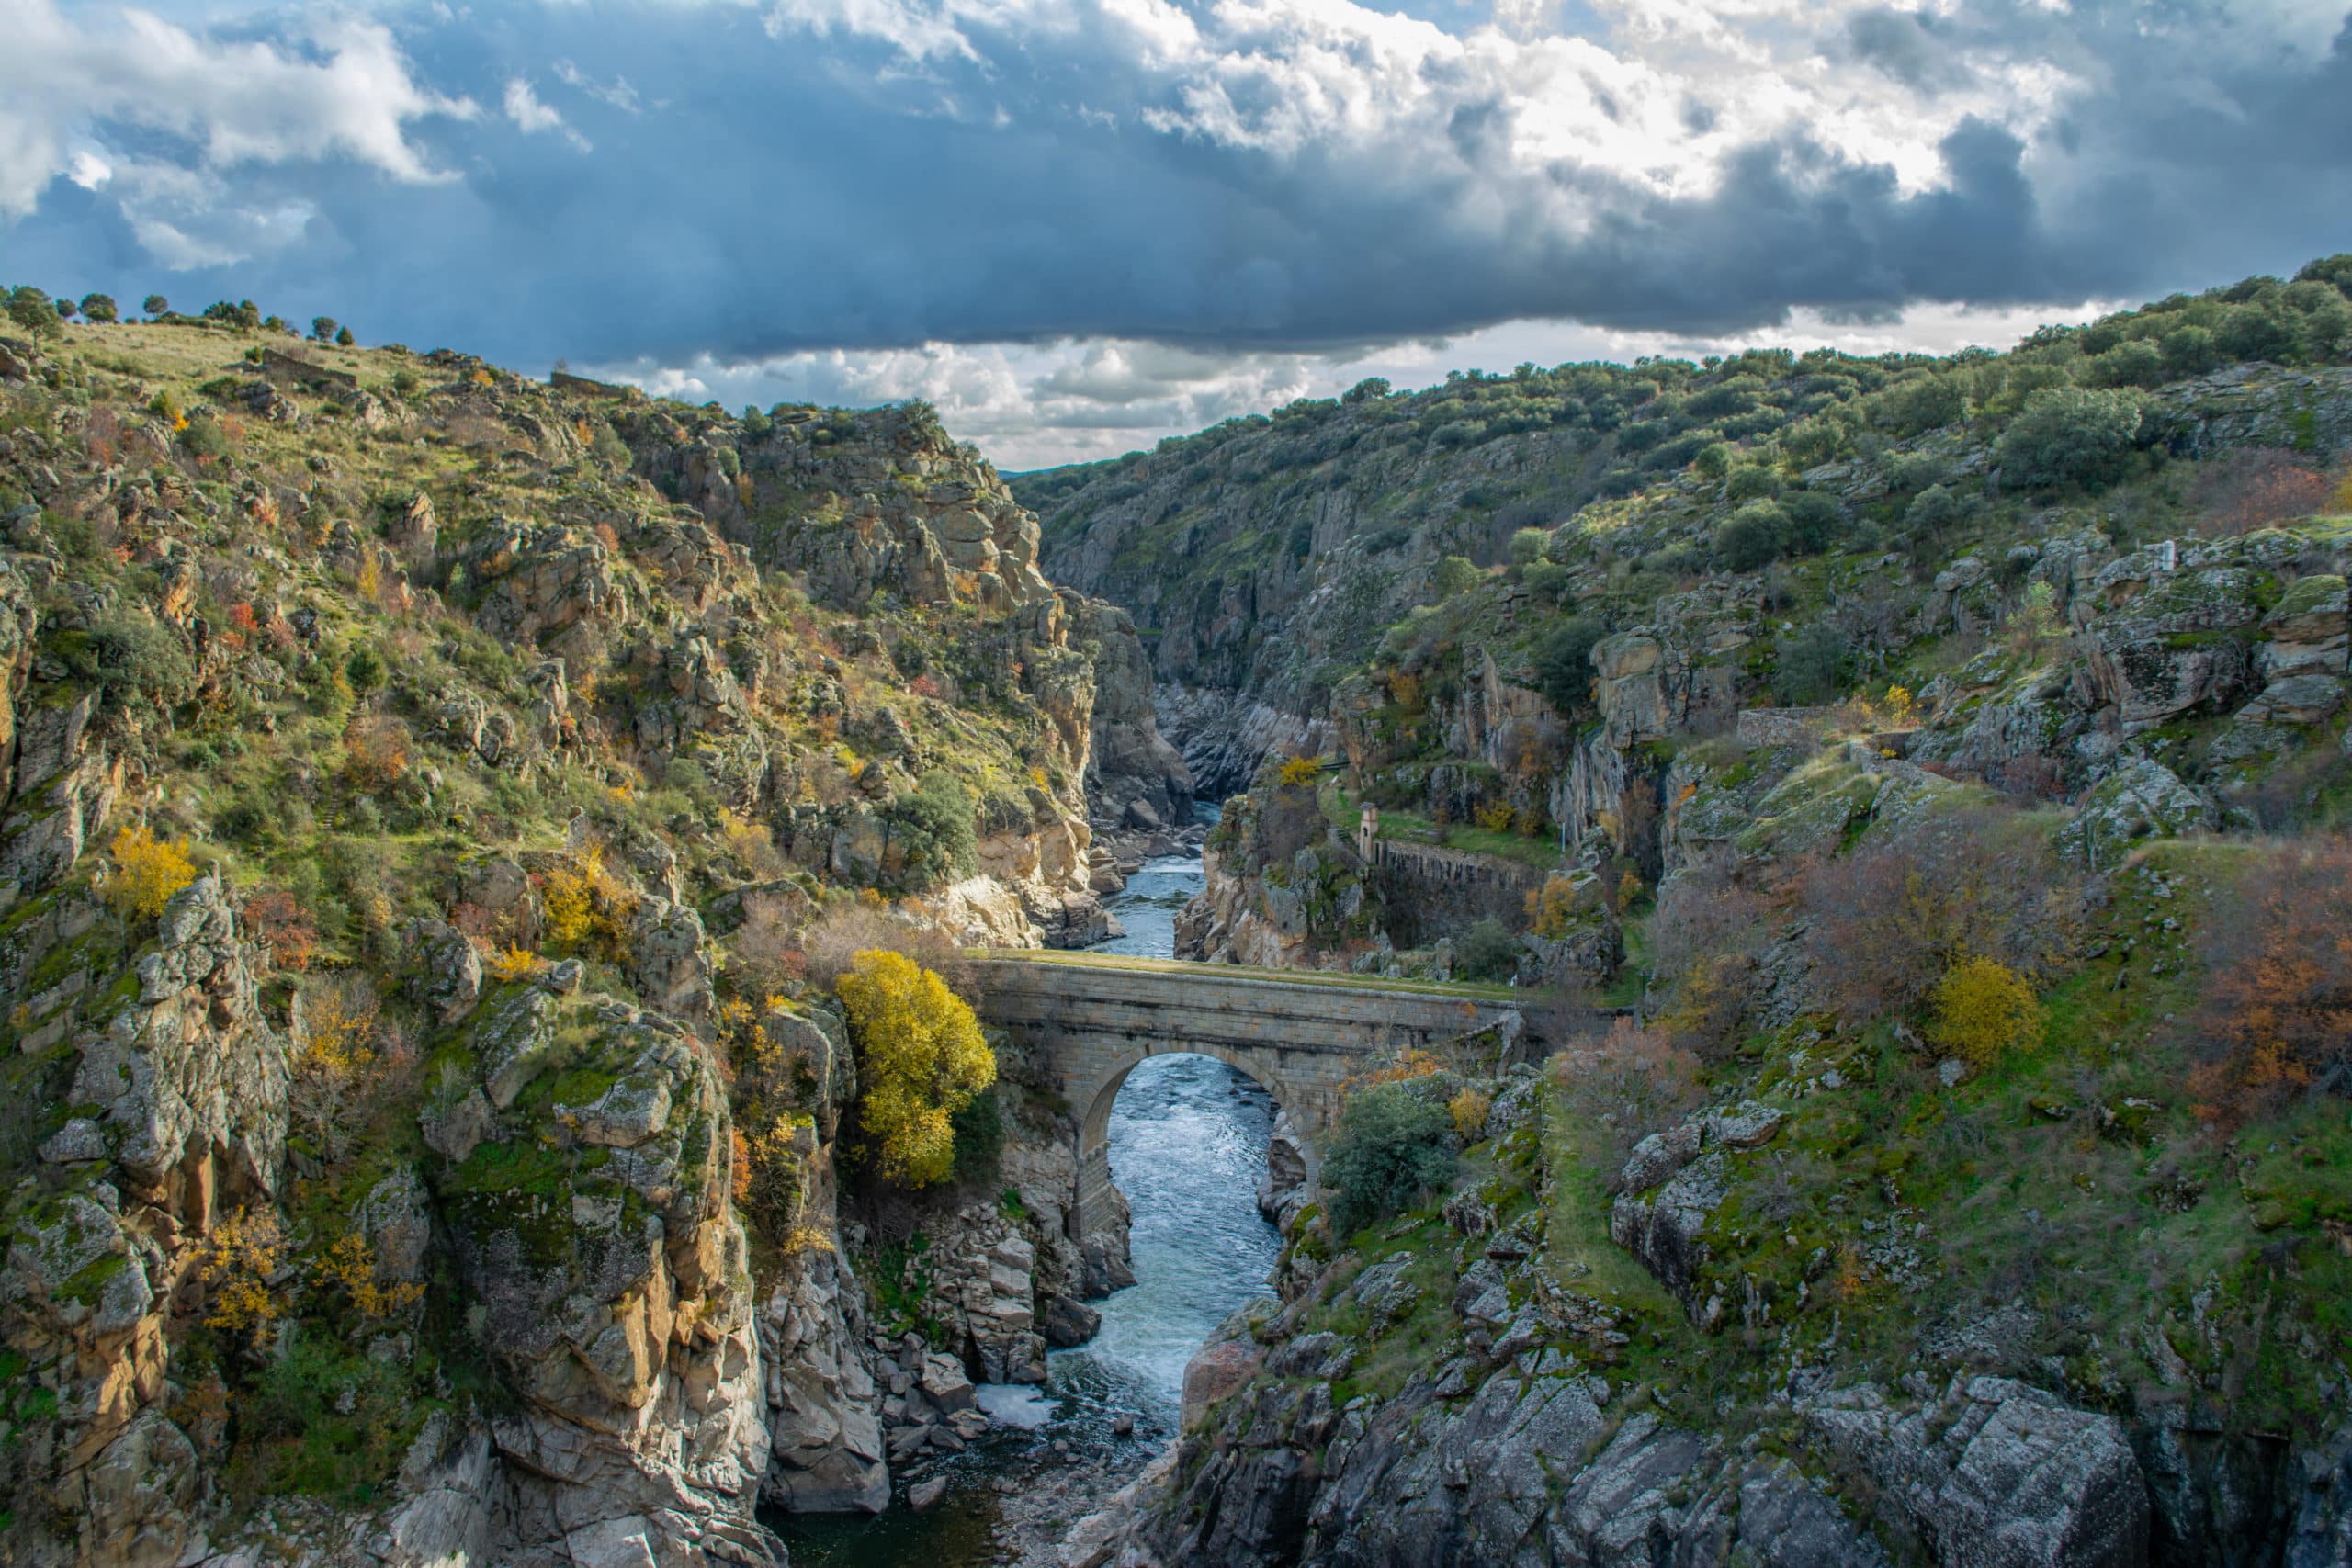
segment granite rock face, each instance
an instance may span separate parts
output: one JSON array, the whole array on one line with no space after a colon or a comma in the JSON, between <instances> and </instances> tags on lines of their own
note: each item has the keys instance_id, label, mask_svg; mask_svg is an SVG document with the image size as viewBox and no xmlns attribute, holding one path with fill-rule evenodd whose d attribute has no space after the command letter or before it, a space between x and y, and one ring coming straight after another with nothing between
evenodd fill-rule
<instances>
[{"instance_id":1,"label":"granite rock face","mask_svg":"<svg viewBox=\"0 0 2352 1568\"><path fill-rule=\"evenodd\" d=\"M206 1237L226 1215L268 1205L280 1190L288 1128L288 1043L262 1013L255 988L266 960L243 935L234 905L218 876L204 876L173 897L159 919L155 941L109 1000L92 996L57 1020L74 1026L51 1051L72 1068L71 1100L84 1111L41 1146L50 1192L16 1194L1 1300L9 1346L26 1359L26 1382L54 1393L57 1423L30 1430L10 1465L19 1495L42 1497L59 1518L90 1520L78 1549L93 1560L158 1565L175 1562L196 1536L188 1512L203 1483L196 1447L169 1413L172 1297L196 1268ZM27 1544L33 1562L72 1561L71 1542L39 1540Z\"/></svg>"},{"instance_id":2,"label":"granite rock face","mask_svg":"<svg viewBox=\"0 0 2352 1568\"><path fill-rule=\"evenodd\" d=\"M2143 1476L2121 1426L2110 1417L2074 1409L2053 1395L2003 1378L1976 1377L1955 1382L1936 1401L1905 1410L1868 1388L1825 1396L1806 1404L1804 1416L1831 1446L1861 1465L1883 1488L1882 1495L1935 1551L1939 1561L1961 1568L2121 1568L2147 1561L2150 1508Z\"/></svg>"},{"instance_id":3,"label":"granite rock face","mask_svg":"<svg viewBox=\"0 0 2352 1568\"><path fill-rule=\"evenodd\" d=\"M482 1305L482 1340L523 1399L521 1409L491 1424L514 1491L517 1550L588 1560L643 1550L657 1563L725 1551L746 1562L781 1560L781 1551L750 1517L770 1456L765 1392L742 1233L729 1200L730 1116L723 1084L688 1031L662 1015L572 990L572 975L521 985L482 1015L474 1032L478 1080L444 1094L482 1092L496 1114L465 1161L448 1161L433 1178L466 1283Z\"/></svg>"}]
</instances>

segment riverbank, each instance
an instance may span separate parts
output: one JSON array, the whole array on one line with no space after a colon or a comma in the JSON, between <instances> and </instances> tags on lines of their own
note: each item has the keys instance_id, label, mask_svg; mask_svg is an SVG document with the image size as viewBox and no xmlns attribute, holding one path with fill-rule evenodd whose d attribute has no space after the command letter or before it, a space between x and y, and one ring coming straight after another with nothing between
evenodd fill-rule
<instances>
[{"instance_id":1,"label":"riverbank","mask_svg":"<svg viewBox=\"0 0 2352 1568\"><path fill-rule=\"evenodd\" d=\"M1046 1388L982 1388L993 1426L964 1452L922 1461L897 1474L893 1507L877 1517L774 1516L767 1520L786 1540L797 1568L1059 1568L1058 1542L1074 1521L1101 1508L1176 1437L1184 1365L1216 1325L1250 1297L1265 1294L1280 1239L1255 1207L1274 1114L1269 1096L1247 1077L1207 1056L1165 1055L1139 1064L1124 1086L1111 1118L1113 1176L1131 1204L1130 1256L1138 1282L1098 1302L1102 1323L1087 1344L1050 1353ZM1203 885L1198 851L1147 859L1105 902L1124 934L1088 951L1146 960L1170 957L1175 917ZM944 1477L947 1490L932 1509L919 1514L908 1505L909 1489Z\"/></svg>"}]
</instances>

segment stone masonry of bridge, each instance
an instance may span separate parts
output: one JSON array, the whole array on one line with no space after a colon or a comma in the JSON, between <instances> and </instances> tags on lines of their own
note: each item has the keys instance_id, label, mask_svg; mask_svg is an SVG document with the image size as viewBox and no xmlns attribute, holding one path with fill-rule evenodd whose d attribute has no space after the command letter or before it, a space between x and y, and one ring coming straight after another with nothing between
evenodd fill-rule
<instances>
[{"instance_id":1,"label":"stone masonry of bridge","mask_svg":"<svg viewBox=\"0 0 2352 1568\"><path fill-rule=\"evenodd\" d=\"M1426 1048L1492 1027L1519 1041L1527 1029L1515 1000L1389 987L1308 982L1218 965L1122 966L975 954L984 1022L1008 1032L1076 1110L1079 1127L1073 1238L1083 1246L1117 1211L1108 1158L1108 1122L1117 1091L1132 1067L1149 1055L1191 1052L1216 1057L1255 1079L1289 1115L1313 1184L1319 1179L1319 1144L1339 1112L1340 1085L1378 1058L1411 1047Z\"/></svg>"}]
</instances>

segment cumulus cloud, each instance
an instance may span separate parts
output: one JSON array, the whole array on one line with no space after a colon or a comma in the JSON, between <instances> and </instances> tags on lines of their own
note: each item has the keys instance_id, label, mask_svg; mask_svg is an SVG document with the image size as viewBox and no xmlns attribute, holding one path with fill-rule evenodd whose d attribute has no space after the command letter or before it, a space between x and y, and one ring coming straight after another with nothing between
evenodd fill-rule
<instances>
[{"instance_id":1,"label":"cumulus cloud","mask_svg":"<svg viewBox=\"0 0 2352 1568\"><path fill-rule=\"evenodd\" d=\"M326 311L416 344L456 343L531 367L562 355L717 386L798 378L859 397L938 377L989 428L1110 433L1321 385L1323 371L1403 345L1561 321L1595 333L1707 341L1806 326L1882 333L1933 314L2139 297L2291 265L2345 244L2340 214L2352 209L2352 0L1597 0L1382 6L1385 0L709 0L345 14L253 10L219 24L62 12L49 0L0 0L0 200L12 252L40 276L135 297L158 265L297 318Z\"/></svg>"},{"instance_id":2,"label":"cumulus cloud","mask_svg":"<svg viewBox=\"0 0 2352 1568\"><path fill-rule=\"evenodd\" d=\"M0 34L10 41L0 56L0 215L29 214L52 178L75 171L68 145L103 127L164 139L173 155L187 164L210 166L348 159L410 184L444 178L413 141L410 124L429 115L466 119L475 112L469 101L437 95L415 83L388 25L360 17L325 17L300 22L283 40L227 39L198 34L143 9L65 15L50 0L6 0L0 4Z\"/></svg>"},{"instance_id":3,"label":"cumulus cloud","mask_svg":"<svg viewBox=\"0 0 2352 1568\"><path fill-rule=\"evenodd\" d=\"M792 402L862 406L919 398L936 406L948 427L1012 471L1111 457L1237 416L1263 412L1298 398L1335 396L1371 376L1405 390L1435 384L1450 371L1664 355L1697 357L1758 344L1803 349L1826 345L1861 355L1903 350L1949 354L1968 346L2006 347L2054 321L2087 321L2115 306L2091 300L2059 310L1923 307L1873 321L1835 321L1807 310L1778 327L1728 338L1661 332L1614 331L1560 321L1511 321L1465 334L1313 353L1205 350L1130 340L1070 340L1032 344L926 344L905 350L803 353L729 364L705 355L683 366L640 361L598 366L592 373L696 403L715 400L730 408Z\"/></svg>"}]
</instances>

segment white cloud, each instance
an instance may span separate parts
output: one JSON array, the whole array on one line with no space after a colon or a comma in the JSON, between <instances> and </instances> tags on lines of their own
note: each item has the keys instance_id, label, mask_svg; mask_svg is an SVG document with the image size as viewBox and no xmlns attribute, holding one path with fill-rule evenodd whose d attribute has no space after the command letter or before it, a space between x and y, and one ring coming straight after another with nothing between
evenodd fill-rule
<instances>
[{"instance_id":1,"label":"white cloud","mask_svg":"<svg viewBox=\"0 0 2352 1568\"><path fill-rule=\"evenodd\" d=\"M469 119L477 112L469 100L441 96L417 85L386 25L362 17L320 16L306 27L301 52L265 41L226 41L198 36L145 10L62 12L52 0L0 0L0 214L28 214L51 180L103 155L75 143L106 145L105 126L131 127L177 139L187 146L190 161L214 168L347 157L409 184L444 179L410 138L409 123L429 116Z\"/></svg>"},{"instance_id":2,"label":"white cloud","mask_svg":"<svg viewBox=\"0 0 2352 1568\"><path fill-rule=\"evenodd\" d=\"M936 405L949 431L979 446L1000 467L1012 471L1113 457L1236 416L1268 411L1300 397L1334 397L1367 377L1384 377L1401 390L1436 384L1453 369L1504 370L1523 362L1547 366L1597 359L1628 363L1645 355L1696 358L1757 346L1831 347L1863 356L1898 351L1948 354L1968 346L2007 348L2046 323L2094 320L2115 306L2097 301L2063 306L1995 310L1921 306L1886 322L1856 327L1802 311L1783 327L1729 338L1607 331L1556 321L1516 321L1450 338L1410 341L1329 355L1211 352L1138 341L1097 339L1035 345L931 344L918 349L857 354L833 349L728 366L704 356L684 366L620 365L592 372L695 403L716 399L729 408L795 401L858 407L920 399Z\"/></svg>"},{"instance_id":3,"label":"white cloud","mask_svg":"<svg viewBox=\"0 0 2352 1568\"><path fill-rule=\"evenodd\" d=\"M637 90L625 76L616 76L609 83L599 82L589 76L570 60L559 60L552 68L557 78L567 85L625 113L634 116L642 113L644 107Z\"/></svg>"},{"instance_id":4,"label":"white cloud","mask_svg":"<svg viewBox=\"0 0 2352 1568\"><path fill-rule=\"evenodd\" d=\"M529 81L522 76L509 78L505 85L503 105L505 115L526 135L558 131L578 150L583 152L592 151L592 145L581 132L570 126L560 112L538 100Z\"/></svg>"}]
</instances>

